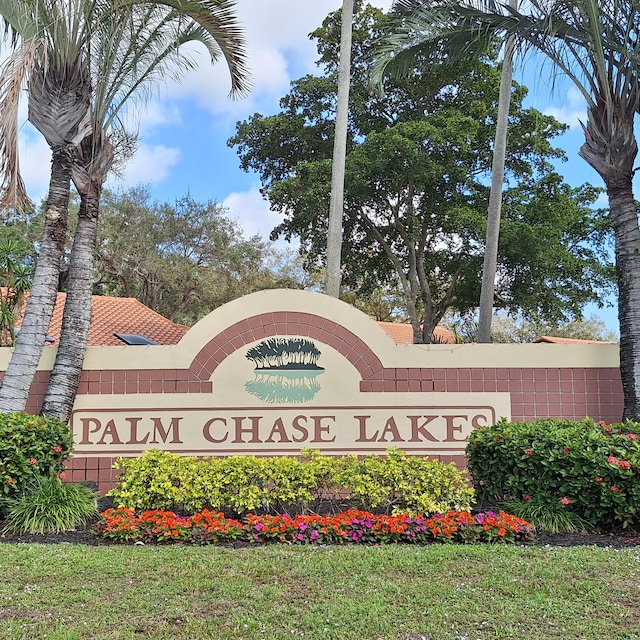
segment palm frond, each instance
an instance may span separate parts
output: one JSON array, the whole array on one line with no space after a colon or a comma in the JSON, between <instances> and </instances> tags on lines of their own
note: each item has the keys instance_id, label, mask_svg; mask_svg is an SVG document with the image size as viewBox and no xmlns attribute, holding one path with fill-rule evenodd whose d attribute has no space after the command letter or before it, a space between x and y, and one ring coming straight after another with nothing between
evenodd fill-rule
<instances>
[{"instance_id":1,"label":"palm frond","mask_svg":"<svg viewBox=\"0 0 640 640\"><path fill-rule=\"evenodd\" d=\"M38 43L32 40L25 43L9 55L0 70L0 208L5 209L22 209L29 208L32 204L26 192L25 186L20 174L18 150L18 112L22 90L35 62Z\"/></svg>"},{"instance_id":2,"label":"palm frond","mask_svg":"<svg viewBox=\"0 0 640 640\"><path fill-rule=\"evenodd\" d=\"M154 0L153 4L163 6L174 11L179 15L184 16L196 23L207 33L216 46L207 46L213 63L221 56L225 59L231 78L230 96L241 96L247 93L251 87L249 70L247 64L246 44L243 29L237 17L235 0ZM149 4L148 0L116 0L113 4L113 11L117 12Z\"/></svg>"}]
</instances>

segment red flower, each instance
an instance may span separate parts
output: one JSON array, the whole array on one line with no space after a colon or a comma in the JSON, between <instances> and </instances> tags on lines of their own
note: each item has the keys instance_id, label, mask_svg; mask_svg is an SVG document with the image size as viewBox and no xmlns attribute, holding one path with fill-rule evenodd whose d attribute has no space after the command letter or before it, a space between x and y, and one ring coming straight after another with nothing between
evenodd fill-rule
<instances>
[{"instance_id":1,"label":"red flower","mask_svg":"<svg viewBox=\"0 0 640 640\"><path fill-rule=\"evenodd\" d=\"M53 447L53 451L57 453L63 452L62 451L62 446L58 445L56 445Z\"/></svg>"},{"instance_id":2,"label":"red flower","mask_svg":"<svg viewBox=\"0 0 640 640\"><path fill-rule=\"evenodd\" d=\"M572 503L573 501L569 498L565 496L566 497L564 497L560 499L560 503L564 505L568 505Z\"/></svg>"},{"instance_id":3,"label":"red flower","mask_svg":"<svg viewBox=\"0 0 640 640\"><path fill-rule=\"evenodd\" d=\"M532 449L529 448L524 450L524 453L529 456L533 455L534 452L533 449Z\"/></svg>"},{"instance_id":4,"label":"red flower","mask_svg":"<svg viewBox=\"0 0 640 640\"><path fill-rule=\"evenodd\" d=\"M565 454L569 454L570 453L570 449L568 447L564 447L563 449L563 453Z\"/></svg>"},{"instance_id":5,"label":"red flower","mask_svg":"<svg viewBox=\"0 0 640 640\"><path fill-rule=\"evenodd\" d=\"M59 477L61 480L65 480L67 477L67 473L64 471L63 471L59 473Z\"/></svg>"},{"instance_id":6,"label":"red flower","mask_svg":"<svg viewBox=\"0 0 640 640\"><path fill-rule=\"evenodd\" d=\"M29 465L34 466L38 464L38 460L34 458L33 458L28 461L28 463Z\"/></svg>"},{"instance_id":7,"label":"red flower","mask_svg":"<svg viewBox=\"0 0 640 640\"><path fill-rule=\"evenodd\" d=\"M7 477L6 479L6 483L10 484L14 484L15 482L11 477Z\"/></svg>"}]
</instances>

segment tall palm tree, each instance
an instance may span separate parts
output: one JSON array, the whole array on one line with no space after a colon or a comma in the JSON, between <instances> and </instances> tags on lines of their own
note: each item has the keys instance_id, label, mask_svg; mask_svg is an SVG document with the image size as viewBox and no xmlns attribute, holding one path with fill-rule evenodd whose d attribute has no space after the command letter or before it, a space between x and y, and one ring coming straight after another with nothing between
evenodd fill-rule
<instances>
[{"instance_id":1,"label":"tall palm tree","mask_svg":"<svg viewBox=\"0 0 640 640\"><path fill-rule=\"evenodd\" d=\"M504 182L509 115L512 84L514 48L515 44L513 36L508 36L505 44L498 103L495 140L492 159L491 182L487 215L487 228L482 275L482 281L480 297L477 341L481 343L491 343L491 328L495 295L495 282L499 244L500 223ZM509 5L512 9L517 7L517 0L510 0Z\"/></svg>"},{"instance_id":2,"label":"tall palm tree","mask_svg":"<svg viewBox=\"0 0 640 640\"><path fill-rule=\"evenodd\" d=\"M344 187L348 125L349 98L351 70L351 47L353 23L353 14L354 0L343 0L341 16L342 20L339 63L337 105L332 165L331 191L327 243L327 263L325 292L332 297L339 298L341 278L341 257L343 232Z\"/></svg>"},{"instance_id":3,"label":"tall palm tree","mask_svg":"<svg viewBox=\"0 0 640 640\"><path fill-rule=\"evenodd\" d=\"M58 1L54 0L0 0L0 13L5 23L5 35L10 37L15 48L0 72L0 168L3 173L2 207L23 206L27 200L19 173L17 158L17 115L22 86L26 84L29 92L28 119L43 135L52 151L52 163L45 219L45 225L31 290L18 340L0 390L0 411L23 411L41 354L56 297L60 260L65 243L71 172L76 145L90 132L89 123L90 75L82 46L86 38L86 25L80 10L81 0Z\"/></svg>"},{"instance_id":4,"label":"tall palm tree","mask_svg":"<svg viewBox=\"0 0 640 640\"><path fill-rule=\"evenodd\" d=\"M146 98L152 85L169 72L176 78L196 64L184 51L184 44L196 42L204 44L213 63L226 51L234 51L226 57L232 79L231 95L241 94L248 89L247 73L243 70L244 56L240 32L231 16L225 11L218 21L216 31L174 9L155 3L141 3L142 7L131 4L131 14L126 21L121 14L115 20L103 23L88 44L88 58L93 84L91 111L92 133L78 146L72 173L73 181L80 196L79 218L70 258L67 286L67 295L57 356L41 412L66 421L70 415L79 383L90 324L94 258L97 235L100 196L120 142L130 140L119 119L122 110ZM209 6L219 11L221 7Z\"/></svg>"},{"instance_id":5,"label":"tall palm tree","mask_svg":"<svg viewBox=\"0 0 640 640\"><path fill-rule=\"evenodd\" d=\"M102 127L96 109L90 109L92 79L103 100L107 92L101 78L90 71L97 66L90 56L97 51L107 51L119 41L111 38L126 28L134 29L140 16L148 16L146 40L128 39L128 46L141 54L117 70L120 87L140 87L138 66L144 49L154 38L154 29L161 29L167 19L192 25L191 36L186 41L197 39L205 44L214 60L224 56L231 72L233 92L246 88L244 41L234 13L235 2L230 0L29 0L19 3L8 0L0 0L0 13L8 25L15 44L19 43L18 51L35 52L28 59L32 64L13 64L6 68L5 78L20 68L24 75L17 80L0 82L0 108L4 103L13 106L13 111L1 111L7 122L14 120L19 92L14 89L27 79L30 121L42 132L53 151L52 178L47 210L47 223L52 230L45 229L45 240L42 244L29 303L25 312L23 327L0 391L0 411L23 411L41 354L56 295L60 257L64 243L71 172L75 164L75 176L93 176L85 185L96 186L95 172L105 174L113 161L107 130ZM97 222L98 198L86 191L78 245L72 254L82 256L91 250L92 231L84 225L92 218ZM7 198L17 202L20 196L17 160L4 161L14 172L5 182ZM4 157L17 158L14 134L0 149ZM105 109L111 113L115 104L105 99ZM41 264L46 266L46 277L38 278ZM151 67L146 76L151 80L157 67ZM9 124L6 131L15 133L15 125ZM73 277L72 284L83 280ZM121 103L113 117L122 109Z\"/></svg>"},{"instance_id":6,"label":"tall palm tree","mask_svg":"<svg viewBox=\"0 0 640 640\"><path fill-rule=\"evenodd\" d=\"M583 126L585 141L578 154L602 177L609 200L609 213L615 236L615 252L619 291L620 362L624 396L624 418L640 420L640 232L632 185L634 161L638 150L634 129L635 117L640 107L640 39L637 34L640 21L640 2L633 0L529 0L520 11L493 0L396 0L397 23L385 42L383 53L391 67L398 65L406 71L436 50L445 60L471 55L476 44L496 34L514 37L520 51L533 50L545 55L578 89L587 103L587 120Z\"/></svg>"}]
</instances>

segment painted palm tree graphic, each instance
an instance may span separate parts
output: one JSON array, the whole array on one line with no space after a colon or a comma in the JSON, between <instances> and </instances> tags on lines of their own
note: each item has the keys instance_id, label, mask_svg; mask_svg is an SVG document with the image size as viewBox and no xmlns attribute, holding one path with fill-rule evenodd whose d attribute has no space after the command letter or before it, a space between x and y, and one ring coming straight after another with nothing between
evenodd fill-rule
<instances>
[{"instance_id":1,"label":"painted palm tree graphic","mask_svg":"<svg viewBox=\"0 0 640 640\"><path fill-rule=\"evenodd\" d=\"M267 402L274 403L303 403L311 400L321 388L317 378L325 369L317 364L321 352L311 340L299 338L271 338L249 348L245 357L255 363L255 378L245 384L245 390Z\"/></svg>"}]
</instances>

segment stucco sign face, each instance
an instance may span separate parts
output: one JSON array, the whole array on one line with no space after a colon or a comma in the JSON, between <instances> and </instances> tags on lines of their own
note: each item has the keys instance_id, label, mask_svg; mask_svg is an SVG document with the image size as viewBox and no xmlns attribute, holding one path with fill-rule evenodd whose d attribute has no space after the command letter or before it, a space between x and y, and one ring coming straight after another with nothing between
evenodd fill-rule
<instances>
[{"instance_id":1,"label":"stucco sign face","mask_svg":"<svg viewBox=\"0 0 640 640\"><path fill-rule=\"evenodd\" d=\"M436 390L439 371L430 360L447 346L397 346L375 322L350 306L319 294L295 291L271 291L245 297L207 316L174 347L135 347L136 362L106 361L99 375L114 383L95 383L102 393L78 395L71 422L76 441L75 455L92 456L136 455L148 448L159 448L189 455L297 455L303 447L317 449L326 454L382 452L393 446L419 455L462 454L471 430L510 416L510 394L503 392L444 392ZM175 384L154 385L154 380L165 380L173 371ZM132 347L108 349L115 352L132 354Z\"/></svg>"}]
</instances>

